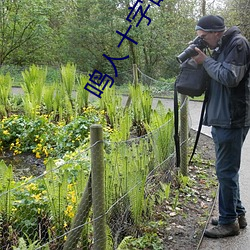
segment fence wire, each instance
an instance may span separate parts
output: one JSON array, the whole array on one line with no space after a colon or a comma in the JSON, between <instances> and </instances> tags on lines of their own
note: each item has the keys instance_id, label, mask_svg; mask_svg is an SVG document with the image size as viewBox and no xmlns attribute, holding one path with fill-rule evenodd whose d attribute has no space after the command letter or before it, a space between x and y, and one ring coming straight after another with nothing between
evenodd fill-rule
<instances>
[{"instance_id":1,"label":"fence wire","mask_svg":"<svg viewBox=\"0 0 250 250\"><path fill-rule=\"evenodd\" d=\"M156 95L165 96L173 96L174 88L174 81L172 80L160 79L162 80L157 80L145 74L138 68L137 68L139 75L139 81L144 85L149 87L152 92Z\"/></svg>"}]
</instances>

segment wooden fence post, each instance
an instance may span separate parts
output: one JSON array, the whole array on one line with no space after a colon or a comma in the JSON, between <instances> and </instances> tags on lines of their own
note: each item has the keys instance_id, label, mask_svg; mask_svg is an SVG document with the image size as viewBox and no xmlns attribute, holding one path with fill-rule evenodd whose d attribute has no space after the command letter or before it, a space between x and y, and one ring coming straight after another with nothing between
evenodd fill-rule
<instances>
[{"instance_id":1,"label":"wooden fence post","mask_svg":"<svg viewBox=\"0 0 250 250\"><path fill-rule=\"evenodd\" d=\"M138 74L137 65L135 64L133 64L133 73L134 85L138 85Z\"/></svg>"},{"instance_id":2,"label":"wooden fence post","mask_svg":"<svg viewBox=\"0 0 250 250\"><path fill-rule=\"evenodd\" d=\"M180 151L180 164L181 174L185 176L187 176L188 172L188 98L186 95L182 95L183 94L180 95L181 99L180 120L180 146L181 144Z\"/></svg>"},{"instance_id":3,"label":"wooden fence post","mask_svg":"<svg viewBox=\"0 0 250 250\"><path fill-rule=\"evenodd\" d=\"M138 74L137 65L135 64L133 64L133 83L135 86L138 85ZM131 102L131 95L129 94L127 101L125 105L125 107L124 111L130 106Z\"/></svg>"},{"instance_id":4,"label":"wooden fence post","mask_svg":"<svg viewBox=\"0 0 250 250\"><path fill-rule=\"evenodd\" d=\"M104 167L104 158L103 135L103 131L101 125L96 124L91 126L90 130L91 144L91 157L92 193L93 217L93 229L94 239L93 250L106 250L106 227L105 204L105 198Z\"/></svg>"},{"instance_id":5,"label":"wooden fence post","mask_svg":"<svg viewBox=\"0 0 250 250\"><path fill-rule=\"evenodd\" d=\"M91 180L91 176L89 176L89 178L81 199L80 203L79 203L77 212L72 224L70 232L67 237L67 239L64 245L63 250L66 250L77 249L77 244L81 236L83 230L83 226L86 221L88 217L91 206Z\"/></svg>"}]
</instances>

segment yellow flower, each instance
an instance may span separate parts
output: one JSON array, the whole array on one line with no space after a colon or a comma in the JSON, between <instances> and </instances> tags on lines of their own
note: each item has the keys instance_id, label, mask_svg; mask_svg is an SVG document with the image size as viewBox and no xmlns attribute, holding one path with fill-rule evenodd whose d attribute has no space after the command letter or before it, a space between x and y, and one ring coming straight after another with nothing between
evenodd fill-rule
<instances>
[{"instance_id":1,"label":"yellow flower","mask_svg":"<svg viewBox=\"0 0 250 250\"><path fill-rule=\"evenodd\" d=\"M41 157L40 153L38 152L36 152L36 158L40 159Z\"/></svg>"},{"instance_id":2,"label":"yellow flower","mask_svg":"<svg viewBox=\"0 0 250 250\"><path fill-rule=\"evenodd\" d=\"M49 155L46 147L43 147L43 150L42 150L46 157L48 157L48 155Z\"/></svg>"},{"instance_id":3,"label":"yellow flower","mask_svg":"<svg viewBox=\"0 0 250 250\"><path fill-rule=\"evenodd\" d=\"M35 194L31 196L37 201L40 201L41 199L41 193L37 194L35 196Z\"/></svg>"},{"instance_id":4,"label":"yellow flower","mask_svg":"<svg viewBox=\"0 0 250 250\"><path fill-rule=\"evenodd\" d=\"M30 183L30 184L26 186L26 189L29 191L33 191L37 190L37 185L33 183Z\"/></svg>"},{"instance_id":5,"label":"yellow flower","mask_svg":"<svg viewBox=\"0 0 250 250\"><path fill-rule=\"evenodd\" d=\"M20 151L16 149L16 151L15 149L13 154L16 155L21 154L23 152L21 151Z\"/></svg>"},{"instance_id":6,"label":"yellow flower","mask_svg":"<svg viewBox=\"0 0 250 250\"><path fill-rule=\"evenodd\" d=\"M33 177L32 176L26 177L27 176L22 176L21 179L27 181L31 180Z\"/></svg>"},{"instance_id":7,"label":"yellow flower","mask_svg":"<svg viewBox=\"0 0 250 250\"><path fill-rule=\"evenodd\" d=\"M8 130L4 130L3 133L5 135L9 135L10 134Z\"/></svg>"},{"instance_id":8,"label":"yellow flower","mask_svg":"<svg viewBox=\"0 0 250 250\"><path fill-rule=\"evenodd\" d=\"M76 196L74 194L71 198L72 203L76 203Z\"/></svg>"},{"instance_id":9,"label":"yellow flower","mask_svg":"<svg viewBox=\"0 0 250 250\"><path fill-rule=\"evenodd\" d=\"M100 113L101 115L105 115L106 111L105 113L105 110L101 110Z\"/></svg>"},{"instance_id":10,"label":"yellow flower","mask_svg":"<svg viewBox=\"0 0 250 250\"><path fill-rule=\"evenodd\" d=\"M72 205L68 205L66 209L66 211L64 211L65 215L70 216L68 217L72 218L74 217L73 206Z\"/></svg>"},{"instance_id":11,"label":"yellow flower","mask_svg":"<svg viewBox=\"0 0 250 250\"><path fill-rule=\"evenodd\" d=\"M12 212L16 212L17 210L17 208L13 207L12 210Z\"/></svg>"}]
</instances>

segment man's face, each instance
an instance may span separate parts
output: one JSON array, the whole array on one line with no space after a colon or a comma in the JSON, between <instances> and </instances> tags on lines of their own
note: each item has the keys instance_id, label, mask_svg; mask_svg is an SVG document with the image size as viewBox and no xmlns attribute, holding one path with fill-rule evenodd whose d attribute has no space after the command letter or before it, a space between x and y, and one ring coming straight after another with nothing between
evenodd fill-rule
<instances>
[{"instance_id":1,"label":"man's face","mask_svg":"<svg viewBox=\"0 0 250 250\"><path fill-rule=\"evenodd\" d=\"M197 30L196 32L198 36L202 38L207 43L209 48L211 49L215 49L218 45L219 39L220 41L221 33L222 32L208 32L201 30Z\"/></svg>"}]
</instances>

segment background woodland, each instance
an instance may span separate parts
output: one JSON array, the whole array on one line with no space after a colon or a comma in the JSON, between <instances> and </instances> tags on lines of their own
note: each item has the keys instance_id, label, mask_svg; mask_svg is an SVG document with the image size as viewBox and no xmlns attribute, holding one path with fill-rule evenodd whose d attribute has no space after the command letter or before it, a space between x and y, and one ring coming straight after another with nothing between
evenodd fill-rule
<instances>
[{"instance_id":1,"label":"background woodland","mask_svg":"<svg viewBox=\"0 0 250 250\"><path fill-rule=\"evenodd\" d=\"M115 62L119 77L115 80L117 85L129 82L121 73L132 70L132 64L136 64L146 74L156 79L175 77L178 72L178 64L175 57L187 47L188 42L194 39L195 35L194 27L199 17L208 14L218 14L224 16L227 27L234 25L239 26L246 37L250 39L249 0L226 0L222 1L210 0L164 0L159 6L147 0L140 3L144 12L149 3L151 5L146 14L151 20L151 24L147 25L149 20L143 17L139 26L135 27L141 16L139 12L132 23L126 20L130 12L129 8L137 2L134 0L33 0L6 0L0 2L0 66L13 65L24 67L34 64L58 67L69 62L77 65L77 69L82 72L91 72L95 69L114 76L114 71L109 61L103 57L103 53L114 58L121 58L129 55L128 59ZM125 39L119 48L117 46L122 38L116 31L125 33L130 24L134 26L127 35L139 44L136 44Z\"/></svg>"}]
</instances>

